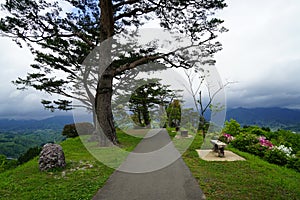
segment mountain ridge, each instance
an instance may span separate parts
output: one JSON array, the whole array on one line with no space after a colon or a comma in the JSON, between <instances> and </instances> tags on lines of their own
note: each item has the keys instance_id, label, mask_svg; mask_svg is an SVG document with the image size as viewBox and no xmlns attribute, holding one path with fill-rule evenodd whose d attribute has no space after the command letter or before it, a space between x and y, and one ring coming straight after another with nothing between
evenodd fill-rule
<instances>
[{"instance_id":1,"label":"mountain ridge","mask_svg":"<svg viewBox=\"0 0 300 200\"><path fill-rule=\"evenodd\" d=\"M264 108L260 107L256 108L248 108L238 107L240 108L235 108L227 110L226 116L226 120L234 119L238 121L241 125L249 125L268 126L274 129L277 128L293 129L293 131L300 131L300 110L298 109L279 108L277 107ZM297 128L292 128L290 127L299 127Z\"/></svg>"},{"instance_id":2,"label":"mountain ridge","mask_svg":"<svg viewBox=\"0 0 300 200\"><path fill-rule=\"evenodd\" d=\"M74 123L74 120L72 115L67 115L65 116L55 116L44 119L39 120L33 119L24 119L20 120L12 119L0 119L0 130L13 131L13 130L24 129L62 129L66 123L67 124Z\"/></svg>"},{"instance_id":3,"label":"mountain ridge","mask_svg":"<svg viewBox=\"0 0 300 200\"><path fill-rule=\"evenodd\" d=\"M274 129L277 128L288 128L293 129L291 130L300 132L300 109L292 109L275 107L269 108L257 107L259 108L249 108L240 107L236 108L231 108L226 111L226 120L234 119L242 125L250 125L267 126ZM39 120L33 119L24 119L20 120L10 119L0 119L0 131L8 130L9 131L24 129L62 129L65 124L69 124L74 123L73 115L65 115L63 116L55 116L44 119ZM208 112L206 114L208 118L211 113Z\"/></svg>"}]
</instances>

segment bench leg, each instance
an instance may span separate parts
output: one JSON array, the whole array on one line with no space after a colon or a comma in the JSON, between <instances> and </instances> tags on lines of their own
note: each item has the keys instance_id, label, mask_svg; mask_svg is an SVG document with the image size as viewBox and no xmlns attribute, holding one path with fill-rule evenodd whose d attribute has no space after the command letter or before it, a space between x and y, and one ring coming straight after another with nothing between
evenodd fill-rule
<instances>
[{"instance_id":1,"label":"bench leg","mask_svg":"<svg viewBox=\"0 0 300 200\"><path fill-rule=\"evenodd\" d=\"M218 145L215 144L213 148L214 153L215 152L218 152Z\"/></svg>"},{"instance_id":2,"label":"bench leg","mask_svg":"<svg viewBox=\"0 0 300 200\"><path fill-rule=\"evenodd\" d=\"M219 157L224 157L225 156L224 147L219 148L219 152L218 150Z\"/></svg>"}]
</instances>

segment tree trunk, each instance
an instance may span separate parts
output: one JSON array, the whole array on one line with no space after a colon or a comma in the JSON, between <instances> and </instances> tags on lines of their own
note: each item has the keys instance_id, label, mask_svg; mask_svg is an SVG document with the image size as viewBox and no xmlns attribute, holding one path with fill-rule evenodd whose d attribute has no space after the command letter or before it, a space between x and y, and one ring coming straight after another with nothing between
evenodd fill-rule
<instances>
[{"instance_id":1,"label":"tree trunk","mask_svg":"<svg viewBox=\"0 0 300 200\"><path fill-rule=\"evenodd\" d=\"M200 115L199 120L198 127L198 131L201 130L202 132L203 138L205 138L206 134L206 129L205 125L206 121L203 115Z\"/></svg>"},{"instance_id":2,"label":"tree trunk","mask_svg":"<svg viewBox=\"0 0 300 200\"><path fill-rule=\"evenodd\" d=\"M146 127L149 127L150 125L150 117L148 107L146 104L143 104L142 107L142 112L144 120L144 123Z\"/></svg>"},{"instance_id":3,"label":"tree trunk","mask_svg":"<svg viewBox=\"0 0 300 200\"><path fill-rule=\"evenodd\" d=\"M102 76L97 86L96 99L95 103L97 119L101 129L99 135L100 133L100 143L102 146L107 145L107 139L113 143L113 144L117 144L118 142L114 125L113 120L112 108L111 104L112 94L112 85L113 77L112 73L109 72L109 70L106 70Z\"/></svg>"},{"instance_id":4,"label":"tree trunk","mask_svg":"<svg viewBox=\"0 0 300 200\"><path fill-rule=\"evenodd\" d=\"M99 3L101 12L100 17L100 42L102 42L109 38L113 36L114 32L114 21L113 16L114 18L113 9L112 0L100 0L100 2Z\"/></svg>"},{"instance_id":5,"label":"tree trunk","mask_svg":"<svg viewBox=\"0 0 300 200\"><path fill-rule=\"evenodd\" d=\"M141 113L140 110L137 110L137 113L139 126L143 126L142 125Z\"/></svg>"},{"instance_id":6,"label":"tree trunk","mask_svg":"<svg viewBox=\"0 0 300 200\"><path fill-rule=\"evenodd\" d=\"M112 93L113 71L105 64L110 64L111 58L111 43L106 46L106 51L101 53L102 58L100 58L100 62L104 61L103 66L100 66L100 71L105 70L104 71L99 78L97 85L96 95L95 100L95 112L97 117L98 123L100 127L98 133L100 137L100 142L99 140L101 146L107 146L109 141L114 144L118 143L116 132L113 121L112 107L111 105ZM100 18L100 42L102 42L109 38L113 36L114 32L113 7L111 0L102 0L98 3L101 11Z\"/></svg>"}]
</instances>

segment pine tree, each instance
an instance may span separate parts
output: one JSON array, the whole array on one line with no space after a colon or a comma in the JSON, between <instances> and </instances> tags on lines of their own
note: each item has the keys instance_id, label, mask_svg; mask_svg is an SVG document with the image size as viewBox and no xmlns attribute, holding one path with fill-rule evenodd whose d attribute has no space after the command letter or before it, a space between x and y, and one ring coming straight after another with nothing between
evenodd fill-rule
<instances>
[{"instance_id":1,"label":"pine tree","mask_svg":"<svg viewBox=\"0 0 300 200\"><path fill-rule=\"evenodd\" d=\"M113 88L113 79L123 75L127 71L147 63L160 61L167 63L172 67L183 67L188 68L193 66L181 63L183 55L173 52L166 54L160 53L154 49L140 50L133 54L125 54L117 59L111 58L112 46L108 46L102 54L108 58L111 63L99 77L93 75L93 71L87 66L83 66L82 63L92 50L108 39L119 33L125 33L134 27L138 28L151 19L155 18L160 20L161 27L167 30L176 31L195 43L207 57L222 49L220 43L215 40L218 33L225 30L221 25L223 21L213 17L215 11L226 7L224 0L206 0L202 1L194 0L102 0L89 0L81 1L67 0L56 2L41 0L7 0L2 7L8 15L0 20L1 35L12 38L19 46L28 45L35 58L34 62L31 66L35 71L29 74L24 78L20 78L14 82L22 88L31 87L52 94L59 94L67 98L54 101L45 100L41 101L46 107L52 110L57 109L69 110L71 103L70 98L80 101L83 107L92 109L101 129L108 139L114 144L118 144L114 124L111 104ZM64 3L70 7L67 12L60 4ZM91 89L95 88L95 94Z\"/></svg>"}]
</instances>

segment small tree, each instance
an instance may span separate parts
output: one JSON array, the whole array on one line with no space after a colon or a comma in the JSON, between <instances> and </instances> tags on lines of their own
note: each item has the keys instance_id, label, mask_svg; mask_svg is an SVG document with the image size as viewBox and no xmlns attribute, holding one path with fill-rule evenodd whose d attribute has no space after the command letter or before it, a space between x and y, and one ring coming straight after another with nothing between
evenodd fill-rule
<instances>
[{"instance_id":1,"label":"small tree","mask_svg":"<svg viewBox=\"0 0 300 200\"><path fill-rule=\"evenodd\" d=\"M30 148L23 154L18 158L18 163L21 164L25 163L37 156L39 155L42 149L41 147L35 146L37 147L32 147Z\"/></svg>"},{"instance_id":2,"label":"small tree","mask_svg":"<svg viewBox=\"0 0 300 200\"><path fill-rule=\"evenodd\" d=\"M210 87L215 87L208 84L207 82L205 87L207 91L208 97L206 101L204 99L204 94L203 87L206 80L211 74L209 69L204 70L206 69L198 67L194 69L185 69L184 71L186 76L188 80L188 86L185 86L185 87L192 97L194 105L199 116L197 117L199 118L198 125L198 131L201 130L204 138L209 125L209 123L205 118L205 114L208 110L215 111L220 111L224 109L224 105L213 105L213 102L218 94L228 85L234 83L232 82L228 82L224 84L220 83L219 82L218 88L213 91L212 91ZM211 59L208 59L205 64L210 65L214 65L215 61Z\"/></svg>"},{"instance_id":3,"label":"small tree","mask_svg":"<svg viewBox=\"0 0 300 200\"><path fill-rule=\"evenodd\" d=\"M91 123L85 122L81 122L83 123L69 124L65 125L62 132L62 135L67 137L68 138L74 138L79 136L79 134L82 135L91 135L94 131L95 128L94 127Z\"/></svg>"},{"instance_id":4,"label":"small tree","mask_svg":"<svg viewBox=\"0 0 300 200\"><path fill-rule=\"evenodd\" d=\"M236 120L232 119L231 118L229 122L227 121L225 122L225 126L223 130L223 132L227 133L233 136L235 136L239 134L241 130L241 126L240 125Z\"/></svg>"},{"instance_id":5,"label":"small tree","mask_svg":"<svg viewBox=\"0 0 300 200\"><path fill-rule=\"evenodd\" d=\"M134 93L132 94L129 103L130 112L131 110L133 113L133 119L138 125L143 127L146 126L146 127L150 126L151 119L150 116L150 110L156 105L157 105L161 108L170 103L171 100L176 96L178 96L177 91L174 91L167 88L170 86L160 84L159 82L153 82L151 83L147 83L136 89Z\"/></svg>"},{"instance_id":6,"label":"small tree","mask_svg":"<svg viewBox=\"0 0 300 200\"><path fill-rule=\"evenodd\" d=\"M179 100L177 99L174 100L169 104L166 110L168 118L168 126L171 127L179 127L181 123L181 105Z\"/></svg>"},{"instance_id":7,"label":"small tree","mask_svg":"<svg viewBox=\"0 0 300 200\"><path fill-rule=\"evenodd\" d=\"M75 124L68 124L64 126L62 133L62 135L67 137L68 138L74 138L79 136L77 131L76 128Z\"/></svg>"}]
</instances>

